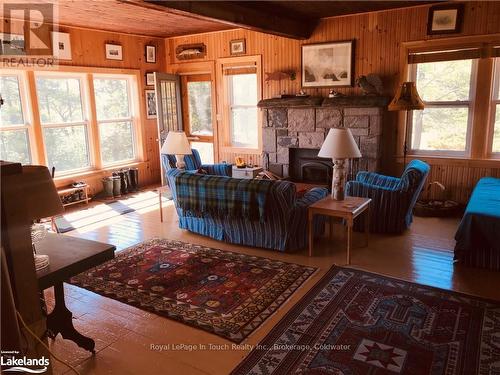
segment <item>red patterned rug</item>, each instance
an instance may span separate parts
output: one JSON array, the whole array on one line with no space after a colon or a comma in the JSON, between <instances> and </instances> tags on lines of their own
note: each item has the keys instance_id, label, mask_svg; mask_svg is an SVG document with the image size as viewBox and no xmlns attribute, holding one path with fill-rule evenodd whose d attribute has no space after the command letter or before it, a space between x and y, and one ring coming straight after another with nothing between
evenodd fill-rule
<instances>
[{"instance_id":1,"label":"red patterned rug","mask_svg":"<svg viewBox=\"0 0 500 375\"><path fill-rule=\"evenodd\" d=\"M236 375L305 374L398 374L413 375L436 374L500 374L500 303L381 276L347 268L333 267L287 314L278 324L232 373Z\"/></svg>"},{"instance_id":2,"label":"red patterned rug","mask_svg":"<svg viewBox=\"0 0 500 375\"><path fill-rule=\"evenodd\" d=\"M153 239L120 252L116 258L71 279L71 283L100 294L218 335L237 343L241 342L282 305L300 285L314 273L315 268L253 256L225 251L176 241Z\"/></svg>"}]
</instances>

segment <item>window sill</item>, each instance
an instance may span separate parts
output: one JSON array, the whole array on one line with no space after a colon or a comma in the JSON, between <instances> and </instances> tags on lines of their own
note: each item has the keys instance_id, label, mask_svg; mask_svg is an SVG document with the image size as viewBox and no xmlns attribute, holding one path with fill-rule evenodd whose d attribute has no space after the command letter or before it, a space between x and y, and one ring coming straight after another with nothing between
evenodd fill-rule
<instances>
[{"instance_id":1,"label":"window sill","mask_svg":"<svg viewBox=\"0 0 500 375\"><path fill-rule=\"evenodd\" d=\"M54 181L57 186L62 186L71 182L81 179L91 178L95 178L103 176L108 175L114 171L119 170L125 168L136 167L140 167L145 165L146 163L142 161L137 161L129 163L111 166L100 169L94 169L76 172L71 174L67 174L60 176L55 176Z\"/></svg>"},{"instance_id":2,"label":"window sill","mask_svg":"<svg viewBox=\"0 0 500 375\"><path fill-rule=\"evenodd\" d=\"M494 158L496 157L481 159L483 158L474 158L451 156L439 156L417 155L411 154L407 156L407 162L411 160L417 159L425 161L431 164L438 165L451 165L471 167L487 167L500 168L500 158ZM402 156L398 156L396 159L398 163L403 163L404 159Z\"/></svg>"}]
</instances>

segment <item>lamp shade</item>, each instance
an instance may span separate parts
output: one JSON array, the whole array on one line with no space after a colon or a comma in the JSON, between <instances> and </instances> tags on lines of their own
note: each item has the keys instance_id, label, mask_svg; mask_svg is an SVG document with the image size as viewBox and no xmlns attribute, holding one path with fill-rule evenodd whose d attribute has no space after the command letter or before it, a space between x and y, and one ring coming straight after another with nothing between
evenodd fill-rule
<instances>
[{"instance_id":1,"label":"lamp shade","mask_svg":"<svg viewBox=\"0 0 500 375\"><path fill-rule=\"evenodd\" d=\"M22 186L18 186L21 189L28 213L28 217L32 220L36 220L52 216L64 212L64 207L63 207L52 178L48 168L44 166L23 166L23 174L27 177L23 179Z\"/></svg>"},{"instance_id":2,"label":"lamp shade","mask_svg":"<svg viewBox=\"0 0 500 375\"><path fill-rule=\"evenodd\" d=\"M161 151L162 154L177 155L188 155L192 153L190 145L185 133L177 131L170 131L167 135L166 139L162 146Z\"/></svg>"},{"instance_id":3,"label":"lamp shade","mask_svg":"<svg viewBox=\"0 0 500 375\"><path fill-rule=\"evenodd\" d=\"M338 159L359 158L362 156L349 128L331 128L318 154L319 157Z\"/></svg>"},{"instance_id":4,"label":"lamp shade","mask_svg":"<svg viewBox=\"0 0 500 375\"><path fill-rule=\"evenodd\" d=\"M394 98L391 102L388 107L389 111L419 110L424 109L424 104L419 95L416 87L415 82L403 82L401 86L398 89L396 94Z\"/></svg>"}]
</instances>

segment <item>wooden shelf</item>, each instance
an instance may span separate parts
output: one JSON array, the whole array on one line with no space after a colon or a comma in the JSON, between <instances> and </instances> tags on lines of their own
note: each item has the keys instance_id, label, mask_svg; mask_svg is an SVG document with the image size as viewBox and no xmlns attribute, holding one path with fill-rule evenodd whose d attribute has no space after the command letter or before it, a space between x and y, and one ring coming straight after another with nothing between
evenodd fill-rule
<instances>
[{"instance_id":1,"label":"wooden shelf","mask_svg":"<svg viewBox=\"0 0 500 375\"><path fill-rule=\"evenodd\" d=\"M78 191L83 190L85 198L70 202L66 203L61 203L64 207L76 204L85 202L88 206L89 201L88 190L89 186L86 184L76 187L70 187L58 189L57 191L60 196L63 195L73 193Z\"/></svg>"}]
</instances>

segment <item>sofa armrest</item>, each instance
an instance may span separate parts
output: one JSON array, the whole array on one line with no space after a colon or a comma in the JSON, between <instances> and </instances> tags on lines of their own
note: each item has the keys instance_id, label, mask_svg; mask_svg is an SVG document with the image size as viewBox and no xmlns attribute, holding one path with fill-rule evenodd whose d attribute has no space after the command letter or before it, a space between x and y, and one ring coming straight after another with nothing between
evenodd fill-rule
<instances>
[{"instance_id":1,"label":"sofa armrest","mask_svg":"<svg viewBox=\"0 0 500 375\"><path fill-rule=\"evenodd\" d=\"M208 174L213 175L224 176L231 177L232 175L232 164L223 163L219 163L217 164L203 164L201 168L207 171Z\"/></svg>"},{"instance_id":2,"label":"sofa armrest","mask_svg":"<svg viewBox=\"0 0 500 375\"><path fill-rule=\"evenodd\" d=\"M297 207L302 208L306 208L317 201L324 198L328 195L328 190L325 188L315 187L305 193L301 198L296 200L295 205Z\"/></svg>"},{"instance_id":3,"label":"sofa armrest","mask_svg":"<svg viewBox=\"0 0 500 375\"><path fill-rule=\"evenodd\" d=\"M365 183L378 186L387 187L393 187L400 184L401 179L394 177L382 175L374 172L370 172L360 171L356 176L356 181Z\"/></svg>"}]
</instances>

